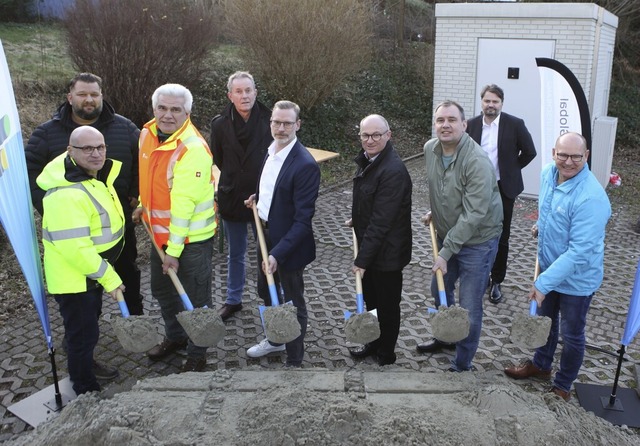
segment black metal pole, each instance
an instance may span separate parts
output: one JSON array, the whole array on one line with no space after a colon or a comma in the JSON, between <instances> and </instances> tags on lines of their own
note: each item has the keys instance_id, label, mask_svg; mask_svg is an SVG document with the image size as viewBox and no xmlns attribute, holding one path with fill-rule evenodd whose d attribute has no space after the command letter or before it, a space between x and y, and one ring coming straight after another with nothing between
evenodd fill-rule
<instances>
[{"instance_id":1,"label":"black metal pole","mask_svg":"<svg viewBox=\"0 0 640 446\"><path fill-rule=\"evenodd\" d=\"M615 377L611 395L609 401L609 406L613 406L616 401L616 396L619 378L621 372L621 368L625 351L625 346L621 344L621 348L618 351L619 354L618 359L618 363Z\"/></svg>"},{"instance_id":2,"label":"black metal pole","mask_svg":"<svg viewBox=\"0 0 640 446\"><path fill-rule=\"evenodd\" d=\"M52 373L54 381L55 399L58 410L62 408L62 398L59 387L57 374L57 370L55 360L55 348L51 347L48 351L51 363L52 369Z\"/></svg>"}]
</instances>

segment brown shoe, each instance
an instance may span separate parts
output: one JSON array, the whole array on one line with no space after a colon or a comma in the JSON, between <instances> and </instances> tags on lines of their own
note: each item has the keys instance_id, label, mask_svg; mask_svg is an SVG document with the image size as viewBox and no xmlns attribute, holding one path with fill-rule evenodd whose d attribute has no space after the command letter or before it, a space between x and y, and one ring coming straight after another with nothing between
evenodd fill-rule
<instances>
[{"instance_id":1,"label":"brown shoe","mask_svg":"<svg viewBox=\"0 0 640 446\"><path fill-rule=\"evenodd\" d=\"M164 338L162 342L151 349L147 352L147 356L152 360L156 361L161 359L178 350L183 349L187 346L188 339L181 341L175 342L168 339L169 338Z\"/></svg>"},{"instance_id":2,"label":"brown shoe","mask_svg":"<svg viewBox=\"0 0 640 446\"><path fill-rule=\"evenodd\" d=\"M568 402L570 400L571 396L570 392L565 391L554 386L548 391L552 393L553 393L563 399L563 400Z\"/></svg>"},{"instance_id":3,"label":"brown shoe","mask_svg":"<svg viewBox=\"0 0 640 446\"><path fill-rule=\"evenodd\" d=\"M533 364L531 360L527 360L518 366L507 368L504 371L505 374L510 377L515 379L536 378L546 379L550 379L551 375L551 370L546 371L538 368Z\"/></svg>"},{"instance_id":4,"label":"brown shoe","mask_svg":"<svg viewBox=\"0 0 640 446\"><path fill-rule=\"evenodd\" d=\"M205 369L206 365L206 357L188 357L181 369L181 373L190 372L201 372Z\"/></svg>"},{"instance_id":5,"label":"brown shoe","mask_svg":"<svg viewBox=\"0 0 640 446\"><path fill-rule=\"evenodd\" d=\"M229 318L235 313L243 309L242 304L227 304L225 303L221 308L219 311L219 314L222 320L223 321L225 321Z\"/></svg>"}]
</instances>

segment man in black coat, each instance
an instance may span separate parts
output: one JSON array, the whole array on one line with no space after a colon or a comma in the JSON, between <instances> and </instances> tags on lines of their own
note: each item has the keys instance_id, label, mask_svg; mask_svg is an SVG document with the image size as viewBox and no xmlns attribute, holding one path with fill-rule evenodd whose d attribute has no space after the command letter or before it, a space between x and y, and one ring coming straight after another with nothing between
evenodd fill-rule
<instances>
[{"instance_id":1,"label":"man in black coat","mask_svg":"<svg viewBox=\"0 0 640 446\"><path fill-rule=\"evenodd\" d=\"M531 162L536 156L536 150L531 136L523 120L514 116L501 112L504 99L504 92L499 86L492 84L484 87L481 92L482 108L482 114L469 120L466 131L483 149L489 157L494 167L498 183L503 206L503 228L499 241L498 250L491 273L490 294L489 301L497 305L504 298L500 286L506 275L509 246L510 229L515 199L524 189L521 170Z\"/></svg>"},{"instance_id":2,"label":"man in black coat","mask_svg":"<svg viewBox=\"0 0 640 446\"><path fill-rule=\"evenodd\" d=\"M33 206L42 215L43 211L42 200L46 193L36 185L36 178L48 163L67 149L70 136L73 130L84 125L92 126L103 134L107 147L107 157L123 162L122 169L114 184L125 215L125 243L122 253L114 265L126 288L123 294L131 315L143 315L142 297L140 293L140 272L136 265L137 254L135 228L131 219L131 213L138 204L138 147L139 129L129 119L117 114L109 103L103 100L101 78L91 73L79 73L71 80L66 102L61 105L51 119L36 128L27 142L25 153Z\"/></svg>"},{"instance_id":3,"label":"man in black coat","mask_svg":"<svg viewBox=\"0 0 640 446\"><path fill-rule=\"evenodd\" d=\"M273 140L269 123L271 112L268 108L256 100L257 94L253 77L247 72L238 71L230 76L227 84L229 103L222 113L213 118L211 125L210 147L214 163L221 171L216 198L229 248L226 301L220 310L220 315L223 321L242 309L242 298L245 281L245 259L247 248L248 224L250 224L255 237L256 231L252 213L244 204L244 200L256 191L260 170L268 148Z\"/></svg>"},{"instance_id":4,"label":"man in black coat","mask_svg":"<svg viewBox=\"0 0 640 446\"><path fill-rule=\"evenodd\" d=\"M360 358L376 354L379 365L393 364L396 360L395 347L400 329L400 305L403 279L402 270L410 262L412 246L411 209L412 181L404 164L391 143L391 133L388 122L381 115L369 115L361 121L359 134L363 150L355 159L358 168L354 179L352 217L347 223L355 229L359 250L352 267L353 272L363 277L363 295L368 312L376 308L380 327L380 336L376 341L349 350L351 355Z\"/></svg>"}]
</instances>

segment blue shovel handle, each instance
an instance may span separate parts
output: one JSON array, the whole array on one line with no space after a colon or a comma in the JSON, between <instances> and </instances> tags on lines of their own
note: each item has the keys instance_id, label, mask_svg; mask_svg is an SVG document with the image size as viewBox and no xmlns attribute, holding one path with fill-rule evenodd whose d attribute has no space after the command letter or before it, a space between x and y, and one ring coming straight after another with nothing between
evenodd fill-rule
<instances>
[{"instance_id":1,"label":"blue shovel handle","mask_svg":"<svg viewBox=\"0 0 640 446\"><path fill-rule=\"evenodd\" d=\"M122 315L125 319L126 318L130 317L130 313L127 305L124 299L123 292L119 289L117 289L116 294L117 301Z\"/></svg>"},{"instance_id":2,"label":"blue shovel handle","mask_svg":"<svg viewBox=\"0 0 640 446\"><path fill-rule=\"evenodd\" d=\"M536 300L534 299L530 301L529 312L530 316L536 316L537 314L537 309L538 305Z\"/></svg>"}]
</instances>

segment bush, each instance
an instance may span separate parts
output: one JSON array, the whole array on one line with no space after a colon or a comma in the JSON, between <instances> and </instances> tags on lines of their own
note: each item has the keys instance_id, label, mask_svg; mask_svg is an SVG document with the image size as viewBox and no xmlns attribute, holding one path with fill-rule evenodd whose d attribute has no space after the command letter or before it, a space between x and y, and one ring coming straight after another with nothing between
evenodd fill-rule
<instances>
[{"instance_id":1,"label":"bush","mask_svg":"<svg viewBox=\"0 0 640 446\"><path fill-rule=\"evenodd\" d=\"M69 43L70 55L78 70L92 72L102 77L105 96L114 106L117 112L127 116L139 126L151 118L151 95L158 86L169 82L182 84L191 89L196 88L204 73L206 56L217 42L218 31L216 10L202 2L183 0L141 0L133 2L128 0L77 0L74 7L68 11L64 23Z\"/></svg>"},{"instance_id":2,"label":"bush","mask_svg":"<svg viewBox=\"0 0 640 446\"><path fill-rule=\"evenodd\" d=\"M34 18L33 11L33 0L0 0L0 22L30 22Z\"/></svg>"},{"instance_id":3,"label":"bush","mask_svg":"<svg viewBox=\"0 0 640 446\"><path fill-rule=\"evenodd\" d=\"M229 26L229 33L243 43L247 51L245 55L247 66L262 79L271 97L296 101L303 109L311 109L325 99L351 74L365 67L370 56L371 15L365 2L360 0L336 0L330 1L304 0L271 0L267 1L245 0L234 0L226 3L226 16Z\"/></svg>"}]
</instances>

